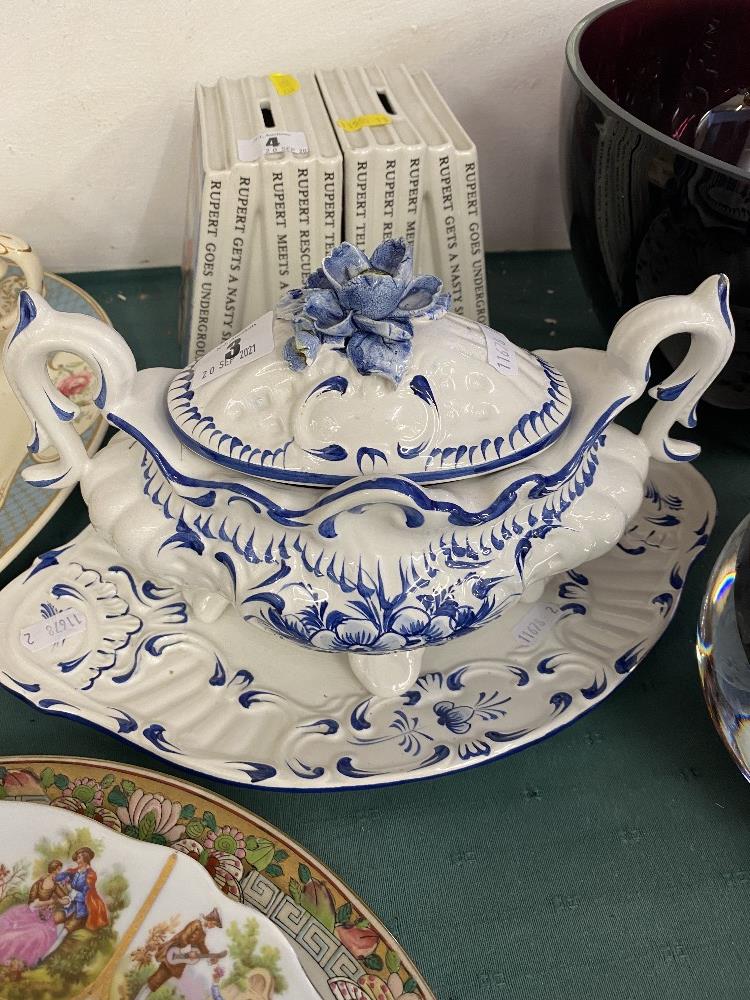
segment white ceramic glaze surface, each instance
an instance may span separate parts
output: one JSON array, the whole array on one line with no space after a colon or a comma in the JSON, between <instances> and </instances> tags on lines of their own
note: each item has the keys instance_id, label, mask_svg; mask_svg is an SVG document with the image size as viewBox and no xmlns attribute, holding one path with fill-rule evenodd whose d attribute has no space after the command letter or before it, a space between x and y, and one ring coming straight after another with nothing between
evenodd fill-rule
<instances>
[{"instance_id":1,"label":"white ceramic glaze surface","mask_svg":"<svg viewBox=\"0 0 750 1000\"><path fill-rule=\"evenodd\" d=\"M167 392L167 406L173 428L183 443L228 468L273 480L326 487L365 475L398 475L423 483L442 482L513 465L549 446L563 431L571 411L571 398L563 376L550 364L519 348L514 348L514 374L504 374L487 363L487 341L480 325L450 312L435 320L422 320L415 333L409 372L397 386L380 377L359 377L343 353L325 344L315 362L300 372L291 371L282 351L292 331L290 321L279 316L274 323L274 352L222 378L197 385L192 367L176 375Z\"/></svg>"},{"instance_id":2,"label":"white ceramic glaze surface","mask_svg":"<svg viewBox=\"0 0 750 1000\"><path fill-rule=\"evenodd\" d=\"M518 603L501 618L452 642L427 648L418 677L399 695L372 698L350 670L345 653L321 654L259 630L250 631L232 606L212 625L198 620L175 588L162 587L127 570L119 554L91 530L44 556L0 594L0 630L9 639L0 666L0 683L43 710L95 724L176 764L224 779L264 788L306 791L375 786L445 774L502 757L557 731L606 698L632 672L667 626L677 606L688 569L708 541L716 501L705 481L692 467L651 462L644 497L625 534L611 550L582 569L563 572L547 581L532 603ZM85 630L33 654L21 645L22 631L60 611L74 611L86 621Z\"/></svg>"},{"instance_id":3,"label":"white ceramic glaze surface","mask_svg":"<svg viewBox=\"0 0 750 1000\"><path fill-rule=\"evenodd\" d=\"M606 352L578 348L530 355L513 348L517 367L503 375L489 364L490 348L479 328L444 312L448 298L434 276L413 276L407 247L391 240L368 257L345 244L335 250L305 288L280 303L269 354L195 389L198 367L179 373L161 368L138 372L126 342L87 317L60 316L38 297L23 295L19 325L6 342L5 363L11 383L34 421L36 447L54 443L60 460L24 471L27 480L45 488L80 482L93 525L135 575L181 591L191 609L208 622L233 604L243 619L312 651L349 654L355 674L371 693L385 695L407 690L415 682L425 650L502 618L520 600L530 600L549 577L580 566L615 547L641 503L649 461L687 461L698 453L696 446L669 437L673 423L694 424L696 401L727 360L734 340L725 277L709 278L690 296L671 296L640 305L618 323ZM50 386L43 364L50 350L73 349L91 362L100 382L96 403L122 433L92 461L68 426L77 410ZM638 436L612 423L615 417L648 388L650 355L663 338L685 330L692 334L690 350L674 375L652 391L657 401Z\"/></svg>"}]
</instances>

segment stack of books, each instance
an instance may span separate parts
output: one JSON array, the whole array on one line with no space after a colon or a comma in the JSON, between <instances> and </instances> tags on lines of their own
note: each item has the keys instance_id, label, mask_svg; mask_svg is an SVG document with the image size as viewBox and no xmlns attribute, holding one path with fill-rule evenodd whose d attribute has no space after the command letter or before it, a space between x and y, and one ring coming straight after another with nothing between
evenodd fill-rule
<instances>
[{"instance_id":1,"label":"stack of books","mask_svg":"<svg viewBox=\"0 0 750 1000\"><path fill-rule=\"evenodd\" d=\"M313 74L275 74L270 77L249 77L238 80L220 79L214 87L196 87L195 118L184 247L181 328L183 359L190 363L272 308L285 289L300 286L340 240L343 198L342 155Z\"/></svg>"},{"instance_id":2,"label":"stack of books","mask_svg":"<svg viewBox=\"0 0 750 1000\"><path fill-rule=\"evenodd\" d=\"M197 86L184 252L181 331L184 362L191 362L270 310L285 289L299 286L338 242L345 238L368 253L384 239L402 237L413 246L416 271L438 274L452 294L454 311L483 323L488 318L476 148L425 72L401 67L343 69L218 81L214 87Z\"/></svg>"},{"instance_id":3,"label":"stack of books","mask_svg":"<svg viewBox=\"0 0 750 1000\"><path fill-rule=\"evenodd\" d=\"M483 323L488 318L476 148L425 71L414 72L401 66L342 69L315 72L344 155L344 238L367 252L385 238L402 236L413 246L416 271L438 274L452 295L454 311Z\"/></svg>"}]
</instances>

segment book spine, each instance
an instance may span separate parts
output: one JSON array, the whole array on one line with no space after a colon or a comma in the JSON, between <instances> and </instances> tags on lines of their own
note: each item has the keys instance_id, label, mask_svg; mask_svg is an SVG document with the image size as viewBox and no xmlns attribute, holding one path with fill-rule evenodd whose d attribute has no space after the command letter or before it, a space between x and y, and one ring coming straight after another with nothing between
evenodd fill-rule
<instances>
[{"instance_id":1,"label":"book spine","mask_svg":"<svg viewBox=\"0 0 750 1000\"><path fill-rule=\"evenodd\" d=\"M320 229L322 236L322 246L318 248L318 257L321 261L330 254L335 247L340 243L342 238L343 174L341 163L325 163L320 165L320 172L322 176L322 199L316 200L322 210L322 217Z\"/></svg>"},{"instance_id":2,"label":"book spine","mask_svg":"<svg viewBox=\"0 0 750 1000\"><path fill-rule=\"evenodd\" d=\"M406 241L414 250L416 246L417 236L417 228L422 182L423 161L424 157L422 152L414 150L410 152L408 159L408 167L406 171L405 186L404 237Z\"/></svg>"},{"instance_id":3,"label":"book spine","mask_svg":"<svg viewBox=\"0 0 750 1000\"><path fill-rule=\"evenodd\" d=\"M202 182L198 123L194 122L189 172L186 220L181 263L182 277L180 293L179 344L182 361L187 360L191 350L191 335L193 316L193 299L198 270L198 264L200 245L200 221L202 194Z\"/></svg>"},{"instance_id":4,"label":"book spine","mask_svg":"<svg viewBox=\"0 0 750 1000\"><path fill-rule=\"evenodd\" d=\"M315 186L316 171L313 164L309 160L303 163L289 162L288 169L291 185L295 193L295 210L294 225L290 235L290 287L301 287L309 276L312 269L320 262L313 259L312 252L312 241L319 242L315 233L316 219L311 210L311 198L319 196Z\"/></svg>"},{"instance_id":5,"label":"book spine","mask_svg":"<svg viewBox=\"0 0 750 1000\"><path fill-rule=\"evenodd\" d=\"M416 232L419 203L422 152L417 148L405 147L390 152L385 160L384 179L383 225L381 239L402 238L413 248L416 241Z\"/></svg>"},{"instance_id":6,"label":"book spine","mask_svg":"<svg viewBox=\"0 0 750 1000\"><path fill-rule=\"evenodd\" d=\"M344 169L346 238L365 253L370 253L382 240L403 234L397 232L396 201L399 156L396 152L371 147L351 156L352 167L347 173L346 164Z\"/></svg>"},{"instance_id":7,"label":"book spine","mask_svg":"<svg viewBox=\"0 0 750 1000\"><path fill-rule=\"evenodd\" d=\"M396 173L395 154L390 154L380 148L376 147L371 149L369 156L370 166L368 173L367 206L365 243L361 249L370 254L379 243L393 234L395 203L395 177ZM388 172L392 175L393 198L386 197L386 176ZM384 213L387 207L391 214L387 220ZM389 161L394 163L392 167L388 167Z\"/></svg>"},{"instance_id":8,"label":"book spine","mask_svg":"<svg viewBox=\"0 0 750 1000\"><path fill-rule=\"evenodd\" d=\"M189 363L202 356L208 348L212 304L215 300L218 221L218 212L216 208L216 200L219 195L221 180L208 172L202 172L202 178L199 184L201 195L196 244L196 253L190 313L189 337L186 342L185 363Z\"/></svg>"},{"instance_id":9,"label":"book spine","mask_svg":"<svg viewBox=\"0 0 750 1000\"><path fill-rule=\"evenodd\" d=\"M405 222L402 211L401 199L398 194L403 188L405 173L405 163L401 150L391 150L385 157L382 163L382 203L381 207L382 227L378 241L404 236Z\"/></svg>"},{"instance_id":10,"label":"book spine","mask_svg":"<svg viewBox=\"0 0 750 1000\"><path fill-rule=\"evenodd\" d=\"M246 296L250 308L245 322L251 322L273 307L282 293L293 286L290 253L290 215L297 208L289 198L289 178L282 162L264 158L258 164L258 177L261 190L252 235L252 250L250 264L250 280Z\"/></svg>"},{"instance_id":11,"label":"book spine","mask_svg":"<svg viewBox=\"0 0 750 1000\"><path fill-rule=\"evenodd\" d=\"M462 265L460 239L461 218L460 191L458 187L455 166L455 155L451 149L444 150L437 152L437 179L438 189L436 201L439 211L439 225L438 230L444 243L447 256L447 265L443 279L452 296L452 308L456 312L464 316L465 301L464 269Z\"/></svg>"},{"instance_id":12,"label":"book spine","mask_svg":"<svg viewBox=\"0 0 750 1000\"><path fill-rule=\"evenodd\" d=\"M420 171L417 194L418 198L416 232L414 246L414 269L416 273L426 273L435 274L443 280L444 287L447 288L444 272L447 261L443 261L440 252L440 242L437 236L437 212L434 203L432 178L434 171L434 151L428 148L425 152Z\"/></svg>"},{"instance_id":13,"label":"book spine","mask_svg":"<svg viewBox=\"0 0 750 1000\"><path fill-rule=\"evenodd\" d=\"M472 292L466 291L466 308L465 315L481 323L488 323L488 307L479 184L477 159L475 154L464 158L462 176L464 217L469 225L464 238L468 244L466 250L470 277L467 282Z\"/></svg>"},{"instance_id":14,"label":"book spine","mask_svg":"<svg viewBox=\"0 0 750 1000\"><path fill-rule=\"evenodd\" d=\"M424 185L420 200L416 256L417 270L436 274L442 280L444 290L452 293L452 310L460 313L463 305L463 292L458 261L455 212L452 173L448 148L443 146L428 148L425 158Z\"/></svg>"},{"instance_id":15,"label":"book spine","mask_svg":"<svg viewBox=\"0 0 750 1000\"><path fill-rule=\"evenodd\" d=\"M270 179L270 192L272 207L271 222L272 238L271 242L274 252L272 256L274 263L268 285L269 298L267 308L271 308L281 294L293 286L291 255L290 250L290 230L293 221L291 215L294 209L289 200L288 173L281 163L267 163Z\"/></svg>"},{"instance_id":16,"label":"book spine","mask_svg":"<svg viewBox=\"0 0 750 1000\"><path fill-rule=\"evenodd\" d=\"M231 231L233 227L231 223L234 205L230 205L229 171L217 171L211 181L208 230L212 234L216 245L215 256L214 277L215 293L212 297L208 327L207 349L209 350L221 343L224 315L226 289L232 240Z\"/></svg>"},{"instance_id":17,"label":"book spine","mask_svg":"<svg viewBox=\"0 0 750 1000\"><path fill-rule=\"evenodd\" d=\"M229 252L221 329L221 341L227 340L243 327L242 294L247 273L246 258L246 249L248 242L248 223L251 212L251 177L239 164L233 168L228 188L229 201L234 205L231 221L232 225L228 238L229 244Z\"/></svg>"},{"instance_id":18,"label":"book spine","mask_svg":"<svg viewBox=\"0 0 750 1000\"><path fill-rule=\"evenodd\" d=\"M273 270L270 257L272 232L268 219L269 212L272 208L271 194L264 183L264 166L259 162L245 165L248 175L251 179L250 188L251 196L245 233L244 268L244 277L241 295L243 327L256 320L273 306L275 300L269 287L269 272Z\"/></svg>"},{"instance_id":19,"label":"book spine","mask_svg":"<svg viewBox=\"0 0 750 1000\"><path fill-rule=\"evenodd\" d=\"M366 251L368 243L368 194L370 186L370 159L367 151L357 152L347 150L344 166L344 217L345 239L357 247Z\"/></svg>"}]
</instances>

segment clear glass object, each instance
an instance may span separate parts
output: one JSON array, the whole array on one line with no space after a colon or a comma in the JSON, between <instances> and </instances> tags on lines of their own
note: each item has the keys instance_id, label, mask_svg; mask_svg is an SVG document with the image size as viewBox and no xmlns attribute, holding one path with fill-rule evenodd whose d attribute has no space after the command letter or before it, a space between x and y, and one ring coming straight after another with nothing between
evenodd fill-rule
<instances>
[{"instance_id":1,"label":"clear glass object","mask_svg":"<svg viewBox=\"0 0 750 1000\"><path fill-rule=\"evenodd\" d=\"M703 602L698 625L697 650L701 682L711 718L728 750L745 777L750 781L750 514L748 514L731 535L714 565Z\"/></svg>"}]
</instances>

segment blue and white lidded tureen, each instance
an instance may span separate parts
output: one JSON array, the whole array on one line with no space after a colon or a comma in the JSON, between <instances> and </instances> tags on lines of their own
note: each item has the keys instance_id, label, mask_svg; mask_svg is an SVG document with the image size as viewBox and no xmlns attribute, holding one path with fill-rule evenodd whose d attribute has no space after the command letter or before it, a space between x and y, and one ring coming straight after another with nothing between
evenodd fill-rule
<instances>
[{"instance_id":1,"label":"blue and white lidded tureen","mask_svg":"<svg viewBox=\"0 0 750 1000\"><path fill-rule=\"evenodd\" d=\"M344 242L301 289L286 295L276 310L184 370L138 370L122 337L92 317L54 312L38 294L22 293L19 323L4 347L6 374L33 422L32 453L53 443L60 457L23 473L36 486L58 488L80 480L92 523L137 575L181 589L197 615L214 620L230 602L245 620L324 653L345 652L357 676L372 693L402 691L415 679L424 650L497 619L518 600L537 600L548 577L599 556L617 544L641 502L649 460L690 461L699 449L668 434L675 421L693 427L696 402L727 361L734 341L725 276L709 277L692 295L667 297L637 306L617 324L606 351L579 348L528 353L486 328L452 313L438 278L412 275L411 253L402 241L386 241L369 257ZM77 410L47 379L46 358L59 349L80 354L100 376L97 405L120 434L90 459L70 424ZM661 340L684 330L692 334L689 352L673 376L650 392L658 399L637 436L612 421L648 387L650 355Z\"/></svg>"}]
</instances>

